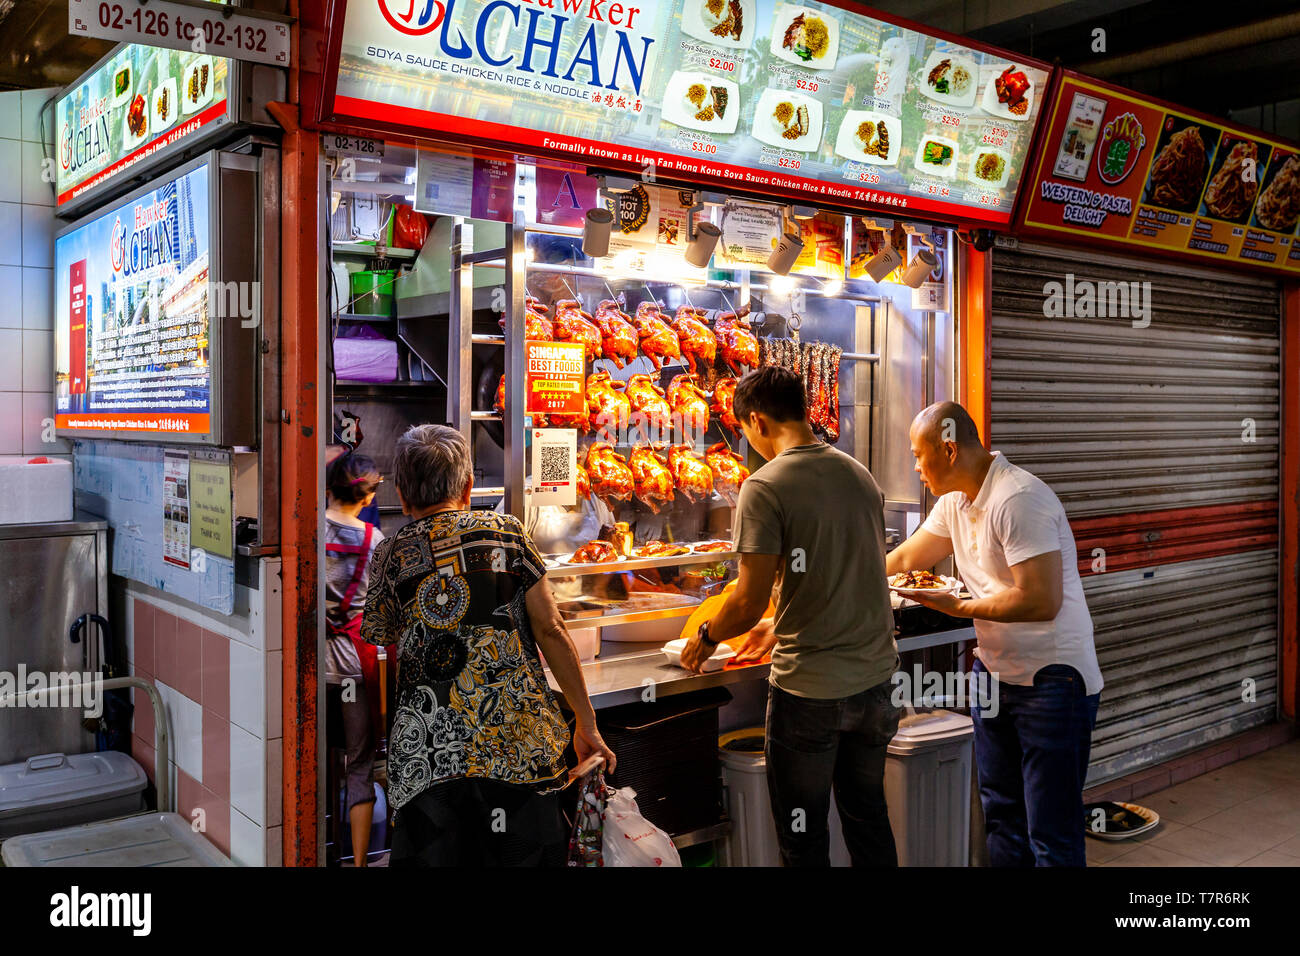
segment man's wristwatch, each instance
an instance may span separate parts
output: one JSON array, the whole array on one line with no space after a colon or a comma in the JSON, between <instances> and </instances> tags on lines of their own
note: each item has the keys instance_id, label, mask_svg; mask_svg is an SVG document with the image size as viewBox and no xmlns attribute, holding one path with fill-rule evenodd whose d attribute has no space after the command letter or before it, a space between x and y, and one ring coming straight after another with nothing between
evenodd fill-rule
<instances>
[{"instance_id":1,"label":"man's wristwatch","mask_svg":"<svg viewBox=\"0 0 1300 956\"><path fill-rule=\"evenodd\" d=\"M709 635L709 621L706 621L700 625L697 633L703 645L711 652L718 646L718 642L711 639Z\"/></svg>"}]
</instances>

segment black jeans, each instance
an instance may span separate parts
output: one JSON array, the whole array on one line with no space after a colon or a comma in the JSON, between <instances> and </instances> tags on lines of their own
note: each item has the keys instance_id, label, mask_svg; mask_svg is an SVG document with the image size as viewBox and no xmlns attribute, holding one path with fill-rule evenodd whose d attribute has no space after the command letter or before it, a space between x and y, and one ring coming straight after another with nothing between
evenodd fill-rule
<instances>
[{"instance_id":1,"label":"black jeans","mask_svg":"<svg viewBox=\"0 0 1300 956\"><path fill-rule=\"evenodd\" d=\"M765 750L768 788L783 862L786 866L829 867L829 810L832 787L853 866L897 866L897 853L887 813L883 782L887 746L897 730L900 712L891 701L892 683L888 680L848 698L816 699L800 697L770 686L767 714Z\"/></svg>"},{"instance_id":2,"label":"black jeans","mask_svg":"<svg viewBox=\"0 0 1300 956\"><path fill-rule=\"evenodd\" d=\"M564 866L568 834L560 810L559 793L539 794L526 787L484 779L460 778L433 785L397 811L390 861L391 867L531 867Z\"/></svg>"}]
</instances>

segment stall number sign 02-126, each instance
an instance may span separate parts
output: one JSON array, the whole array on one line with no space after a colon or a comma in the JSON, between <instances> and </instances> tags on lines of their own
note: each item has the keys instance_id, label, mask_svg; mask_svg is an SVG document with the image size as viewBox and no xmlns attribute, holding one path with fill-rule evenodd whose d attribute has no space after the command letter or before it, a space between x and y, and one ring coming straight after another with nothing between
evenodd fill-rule
<instances>
[{"instance_id":1,"label":"stall number sign 02-126","mask_svg":"<svg viewBox=\"0 0 1300 956\"><path fill-rule=\"evenodd\" d=\"M280 66L289 66L290 42L288 18L261 12L250 12L211 3L196 4L174 0L155 0L147 5L128 0L69 0L69 34L188 51Z\"/></svg>"}]
</instances>

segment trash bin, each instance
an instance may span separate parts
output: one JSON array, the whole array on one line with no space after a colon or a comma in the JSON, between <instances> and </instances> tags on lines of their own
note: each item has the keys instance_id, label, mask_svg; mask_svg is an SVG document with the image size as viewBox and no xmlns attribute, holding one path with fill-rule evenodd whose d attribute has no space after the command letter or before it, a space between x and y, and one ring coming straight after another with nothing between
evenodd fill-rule
<instances>
[{"instance_id":1,"label":"trash bin","mask_svg":"<svg viewBox=\"0 0 1300 956\"><path fill-rule=\"evenodd\" d=\"M885 770L885 790L900 866L967 866L969 861L970 817L973 726L971 717L942 710L908 713L900 721L899 729L888 748Z\"/></svg>"}]
</instances>

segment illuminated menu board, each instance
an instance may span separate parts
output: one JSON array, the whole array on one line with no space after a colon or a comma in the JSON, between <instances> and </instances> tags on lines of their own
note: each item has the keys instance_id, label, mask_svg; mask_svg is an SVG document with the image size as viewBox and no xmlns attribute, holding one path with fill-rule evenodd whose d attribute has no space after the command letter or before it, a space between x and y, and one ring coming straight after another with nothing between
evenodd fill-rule
<instances>
[{"instance_id":1,"label":"illuminated menu board","mask_svg":"<svg viewBox=\"0 0 1300 956\"><path fill-rule=\"evenodd\" d=\"M208 132L229 121L230 60L204 54L137 45L121 45L63 93L55 106L57 164L55 168L57 202L62 207L115 177L161 157L160 152L181 141L190 146L201 131Z\"/></svg>"},{"instance_id":2,"label":"illuminated menu board","mask_svg":"<svg viewBox=\"0 0 1300 956\"><path fill-rule=\"evenodd\" d=\"M1300 150L1293 144L1230 127L1196 114L1181 111L1082 76L1065 74L1047 120L1022 215L1021 230L1059 237L1072 236L1131 247L1144 247L1210 261L1245 264L1283 271L1300 271L1300 248L1296 236L1300 210Z\"/></svg>"},{"instance_id":3,"label":"illuminated menu board","mask_svg":"<svg viewBox=\"0 0 1300 956\"><path fill-rule=\"evenodd\" d=\"M210 432L212 395L209 349L210 167L203 163L124 204L117 205L60 235L55 242L55 426L60 431L84 434L116 432L200 437Z\"/></svg>"},{"instance_id":4,"label":"illuminated menu board","mask_svg":"<svg viewBox=\"0 0 1300 956\"><path fill-rule=\"evenodd\" d=\"M780 0L454 0L412 4L407 0L349 0L330 38L338 70L327 69L322 120L517 149L613 168L656 171L662 175L828 205L868 207L900 215L938 215L989 225L1008 225L1050 74L1043 66L822 3L791 4Z\"/></svg>"}]
</instances>

